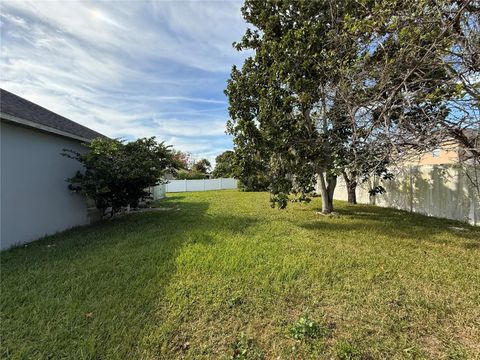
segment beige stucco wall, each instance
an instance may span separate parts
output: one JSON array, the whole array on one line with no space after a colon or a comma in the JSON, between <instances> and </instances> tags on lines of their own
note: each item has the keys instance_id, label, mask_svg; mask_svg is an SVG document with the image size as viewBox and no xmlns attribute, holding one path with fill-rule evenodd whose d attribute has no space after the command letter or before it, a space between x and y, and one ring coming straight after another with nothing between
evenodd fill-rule
<instances>
[{"instance_id":1,"label":"beige stucco wall","mask_svg":"<svg viewBox=\"0 0 480 360\"><path fill-rule=\"evenodd\" d=\"M409 166L393 171L395 175L394 180L385 180L371 179L357 187L357 199L358 203L373 204L380 206L390 207L437 217L459 220L475 225L480 225L480 204L472 186L462 169L452 165L422 165L420 166ZM339 200L347 200L347 191L343 179L339 177L334 197ZM376 184L382 185L386 189L386 193L370 198L368 191Z\"/></svg>"},{"instance_id":2,"label":"beige stucco wall","mask_svg":"<svg viewBox=\"0 0 480 360\"><path fill-rule=\"evenodd\" d=\"M445 144L445 145L435 150L427 152L419 156L413 158L406 164L411 165L441 165L448 164L452 165L457 163L459 159L458 146L450 144Z\"/></svg>"}]
</instances>

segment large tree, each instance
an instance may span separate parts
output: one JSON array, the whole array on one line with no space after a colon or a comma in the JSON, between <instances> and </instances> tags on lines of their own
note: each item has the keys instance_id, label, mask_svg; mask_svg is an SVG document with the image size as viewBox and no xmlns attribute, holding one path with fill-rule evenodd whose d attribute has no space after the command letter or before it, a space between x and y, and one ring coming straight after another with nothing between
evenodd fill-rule
<instances>
[{"instance_id":1,"label":"large tree","mask_svg":"<svg viewBox=\"0 0 480 360\"><path fill-rule=\"evenodd\" d=\"M343 174L354 188L359 177L383 167L388 159L377 150L374 156L367 156L383 138L373 130L373 110L364 111L369 99L368 87L369 73L351 72L352 68L358 67L358 57L361 44L345 32L345 19L349 17L361 17L363 9L353 1L324 1L320 2L300 1L246 1L242 10L245 19L254 26L254 30L248 29L243 38L236 46L239 50L247 49L254 50L254 55L247 58L241 69L233 68L226 92L229 97L231 120L229 126L230 133L234 135L235 151L253 153L268 163L268 170L273 203L285 207L290 193L297 194L300 200L306 200L313 189L317 178L322 199L322 212L327 213L333 212L333 197L338 175Z\"/></svg>"},{"instance_id":2,"label":"large tree","mask_svg":"<svg viewBox=\"0 0 480 360\"><path fill-rule=\"evenodd\" d=\"M253 26L236 46L238 50L251 49L255 55L248 57L241 69L233 68L226 92L230 101L230 133L234 135L235 149L267 161L273 202L285 207L289 193L298 193L303 200L312 188L315 173L319 181L324 213L333 210L332 200L337 176L342 174L348 184L350 201L355 203L355 188L360 180L372 174L387 176L386 166L393 161L402 162L406 154L413 155L437 146L447 139L454 138L474 163L479 161L478 136L469 136L472 130L479 130L479 1L429 0L382 1L354 0L312 2L302 1L261 1L247 0L242 10L245 19Z\"/></svg>"},{"instance_id":3,"label":"large tree","mask_svg":"<svg viewBox=\"0 0 480 360\"><path fill-rule=\"evenodd\" d=\"M190 153L179 150L172 150L172 159L175 169L182 170L187 170L191 168L192 162L191 155Z\"/></svg>"},{"instance_id":4,"label":"large tree","mask_svg":"<svg viewBox=\"0 0 480 360\"><path fill-rule=\"evenodd\" d=\"M216 157L215 162L215 167L212 173L214 178L225 178L234 177L235 171L234 166L235 159L235 155L233 151L227 150L222 153Z\"/></svg>"},{"instance_id":5,"label":"large tree","mask_svg":"<svg viewBox=\"0 0 480 360\"><path fill-rule=\"evenodd\" d=\"M193 166L192 167L192 171L204 174L206 174L210 171L211 167L211 165L210 161L204 158L194 162Z\"/></svg>"}]
</instances>

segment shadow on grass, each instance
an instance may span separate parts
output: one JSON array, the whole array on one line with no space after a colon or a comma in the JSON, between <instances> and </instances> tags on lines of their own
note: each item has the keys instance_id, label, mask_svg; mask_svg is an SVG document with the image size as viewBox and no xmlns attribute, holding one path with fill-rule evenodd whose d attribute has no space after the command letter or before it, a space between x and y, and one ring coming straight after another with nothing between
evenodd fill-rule
<instances>
[{"instance_id":1,"label":"shadow on grass","mask_svg":"<svg viewBox=\"0 0 480 360\"><path fill-rule=\"evenodd\" d=\"M139 358L145 331L159 320L155 310L177 269L176 257L187 243L200 243L210 246L215 240L216 231L223 234L244 232L257 221L251 217L223 215L214 217L208 215L209 204L205 202L190 202L179 195L165 199L160 205L174 210L156 211L129 215L94 225L77 228L1 253L1 275L2 355L27 358L77 358L86 356L90 358Z\"/></svg>"},{"instance_id":2,"label":"shadow on grass","mask_svg":"<svg viewBox=\"0 0 480 360\"><path fill-rule=\"evenodd\" d=\"M300 224L301 227L312 230L325 230L337 232L349 232L356 231L361 232L366 230L395 239L407 239L432 242L437 243L446 243L459 245L467 249L476 249L480 248L480 229L455 220L437 218L395 209L360 204L356 205L350 205L342 203L337 205L335 212L339 214L338 222L335 217L329 218L324 218L320 217L319 221ZM454 237L464 240L462 244L457 241L443 239L436 239L436 235L445 233Z\"/></svg>"},{"instance_id":3,"label":"shadow on grass","mask_svg":"<svg viewBox=\"0 0 480 360\"><path fill-rule=\"evenodd\" d=\"M157 203L161 203L165 202L176 201L183 199L184 199L184 197L177 195L167 195L164 199L158 200Z\"/></svg>"}]
</instances>

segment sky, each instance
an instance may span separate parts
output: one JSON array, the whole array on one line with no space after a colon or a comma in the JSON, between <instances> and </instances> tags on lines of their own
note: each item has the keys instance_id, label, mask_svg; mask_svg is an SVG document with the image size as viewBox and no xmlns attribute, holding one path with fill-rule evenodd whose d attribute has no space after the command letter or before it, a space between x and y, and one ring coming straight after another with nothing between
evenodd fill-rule
<instances>
[{"instance_id":1,"label":"sky","mask_svg":"<svg viewBox=\"0 0 480 360\"><path fill-rule=\"evenodd\" d=\"M189 152L197 159L205 157L212 161L219 153L232 148L232 138L224 133L228 114L228 101L223 92L233 64L241 65L247 54L238 52L232 48L232 42L240 40L247 26L240 15L241 2L233 1L90 1L2 1L0 5L0 73L1 87L79 123L110 137L131 139L154 136L177 149Z\"/></svg>"}]
</instances>

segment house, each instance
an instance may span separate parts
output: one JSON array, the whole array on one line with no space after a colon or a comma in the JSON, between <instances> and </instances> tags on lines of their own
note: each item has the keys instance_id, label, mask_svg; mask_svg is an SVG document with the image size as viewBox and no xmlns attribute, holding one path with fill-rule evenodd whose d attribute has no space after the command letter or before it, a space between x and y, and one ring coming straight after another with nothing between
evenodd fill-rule
<instances>
[{"instance_id":1,"label":"house","mask_svg":"<svg viewBox=\"0 0 480 360\"><path fill-rule=\"evenodd\" d=\"M433 150L422 154L417 156L408 163L411 165L438 165L453 164L458 163L459 159L459 147L455 142L451 141L447 141L440 146Z\"/></svg>"},{"instance_id":2,"label":"house","mask_svg":"<svg viewBox=\"0 0 480 360\"><path fill-rule=\"evenodd\" d=\"M457 140L450 138L442 142L441 145L431 151L413 157L408 163L408 165L452 165L457 164L460 162L468 162L472 155L470 150L461 146ZM480 149L480 136L478 131L467 129L462 131L463 134L473 145L472 149Z\"/></svg>"},{"instance_id":3,"label":"house","mask_svg":"<svg viewBox=\"0 0 480 360\"><path fill-rule=\"evenodd\" d=\"M0 250L30 242L44 236L56 233L78 225L88 224L94 213L88 209L86 199L82 196L69 191L66 179L73 176L77 170L82 170L82 166L76 161L61 155L64 149L84 151L83 144L103 135L5 90L0 89L1 153L1 204L0 211L1 221Z\"/></svg>"}]
</instances>

